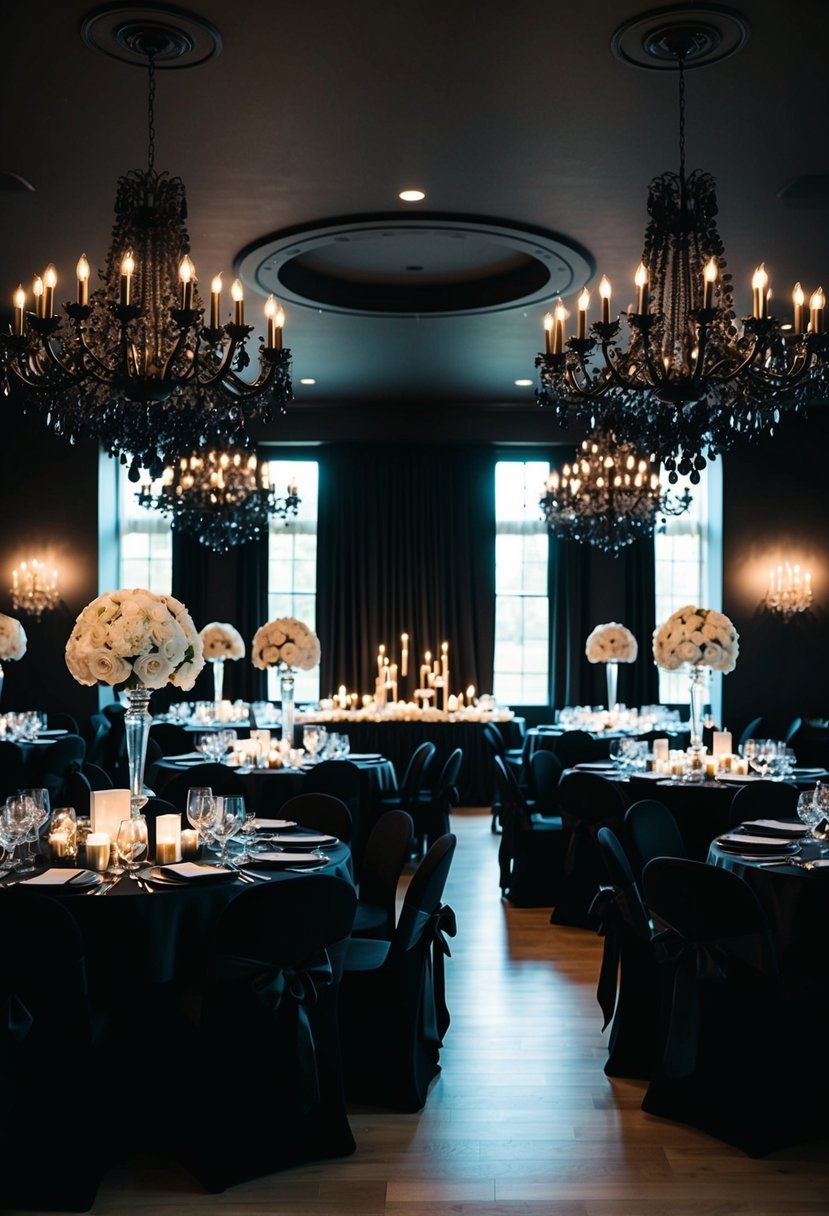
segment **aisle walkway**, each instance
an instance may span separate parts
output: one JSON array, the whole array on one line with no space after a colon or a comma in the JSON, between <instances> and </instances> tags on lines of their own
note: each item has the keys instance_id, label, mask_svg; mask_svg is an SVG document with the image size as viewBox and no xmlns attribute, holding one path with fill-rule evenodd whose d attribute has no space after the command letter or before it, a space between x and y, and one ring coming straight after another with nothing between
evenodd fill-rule
<instances>
[{"instance_id":1,"label":"aisle walkway","mask_svg":"<svg viewBox=\"0 0 829 1216\"><path fill-rule=\"evenodd\" d=\"M606 1051L594 989L602 942L590 932L550 926L548 910L515 910L499 901L496 865L498 840L489 831L489 813L465 811L453 817L459 843L446 897L456 910L460 928L448 966L448 997L452 1020L443 1057L444 1067L421 1114L407 1115L357 1109L351 1116L358 1149L352 1158L291 1170L212 1196L197 1193L190 1178L146 1161L110 1175L93 1210L97 1216L126 1213L199 1214L212 1211L250 1216L549 1216L825 1216L829 1208L829 1152L826 1144L807 1146L759 1162L699 1133L642 1114L641 1083L609 1081L602 1072ZM228 1111L227 1118L256 1118L255 1112Z\"/></svg>"}]
</instances>

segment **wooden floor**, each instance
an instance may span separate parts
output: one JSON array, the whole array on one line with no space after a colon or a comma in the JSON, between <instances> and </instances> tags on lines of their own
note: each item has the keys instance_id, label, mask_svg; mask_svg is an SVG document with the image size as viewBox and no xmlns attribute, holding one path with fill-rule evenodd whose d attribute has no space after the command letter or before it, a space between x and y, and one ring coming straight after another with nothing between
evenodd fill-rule
<instances>
[{"instance_id":1,"label":"wooden floor","mask_svg":"<svg viewBox=\"0 0 829 1216\"><path fill-rule=\"evenodd\" d=\"M358 1148L354 1157L275 1174L215 1196L202 1193L187 1174L156 1161L137 1160L107 1176L92 1212L99 1216L128 1213L332 1216L349 1213L371 1216L699 1216L797 1216L829 1212L829 1144L811 1144L758 1161L700 1133L641 1113L642 1084L608 1080L601 1069L607 1054L594 990L602 943L592 932L549 925L549 909L515 910L499 900L496 862L497 838L490 833L488 812L467 810L452 819L459 841L447 894L460 922L446 976L452 1022L443 1056L443 1069L421 1114L405 1115L354 1108L352 1124ZM245 1118L244 1111L228 1111L228 1118Z\"/></svg>"}]
</instances>

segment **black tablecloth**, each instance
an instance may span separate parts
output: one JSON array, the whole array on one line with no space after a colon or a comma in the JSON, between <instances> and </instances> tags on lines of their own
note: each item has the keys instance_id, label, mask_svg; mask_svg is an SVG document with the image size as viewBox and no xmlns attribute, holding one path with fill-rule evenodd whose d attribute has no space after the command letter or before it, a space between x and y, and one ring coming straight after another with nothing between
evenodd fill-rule
<instances>
[{"instance_id":1,"label":"black tablecloth","mask_svg":"<svg viewBox=\"0 0 829 1216\"><path fill-rule=\"evenodd\" d=\"M804 975L829 974L829 869L810 871L787 864L771 866L762 864L763 858L749 859L726 851L713 842L710 846L707 857L709 863L738 873L754 890L767 915L777 943L782 970ZM798 856L808 859L818 854L817 845L804 844Z\"/></svg>"}]
</instances>

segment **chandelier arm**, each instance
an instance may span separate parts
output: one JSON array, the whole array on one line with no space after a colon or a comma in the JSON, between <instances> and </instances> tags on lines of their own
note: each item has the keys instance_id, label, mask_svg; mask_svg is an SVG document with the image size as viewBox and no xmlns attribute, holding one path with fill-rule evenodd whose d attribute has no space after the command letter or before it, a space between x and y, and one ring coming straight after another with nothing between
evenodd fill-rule
<instances>
[{"instance_id":1,"label":"chandelier arm","mask_svg":"<svg viewBox=\"0 0 829 1216\"><path fill-rule=\"evenodd\" d=\"M206 380L198 382L204 387L211 387L215 384L229 396L235 399L243 398L248 395L266 391L274 377L276 364L270 364L262 369L257 377L252 381L246 381L230 370L220 377L218 373Z\"/></svg>"},{"instance_id":2,"label":"chandelier arm","mask_svg":"<svg viewBox=\"0 0 829 1216\"><path fill-rule=\"evenodd\" d=\"M196 367L197 357L194 358L190 366L183 374L170 375L170 370L183 351L191 329L190 325L180 325L178 334L173 348L162 366L160 378L162 383L175 383L186 384L192 382L196 377Z\"/></svg>"},{"instance_id":3,"label":"chandelier arm","mask_svg":"<svg viewBox=\"0 0 829 1216\"><path fill-rule=\"evenodd\" d=\"M658 360L654 360L649 339L649 335L645 335L642 344L643 356L648 375L648 382L657 391L666 384L668 377L663 364Z\"/></svg>"}]
</instances>

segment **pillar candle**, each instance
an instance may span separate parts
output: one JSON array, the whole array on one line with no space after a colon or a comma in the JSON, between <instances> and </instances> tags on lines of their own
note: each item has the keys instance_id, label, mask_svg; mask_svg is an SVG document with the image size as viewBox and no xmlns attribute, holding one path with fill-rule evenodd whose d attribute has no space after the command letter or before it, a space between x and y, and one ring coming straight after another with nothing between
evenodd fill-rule
<instances>
[{"instance_id":1,"label":"pillar candle","mask_svg":"<svg viewBox=\"0 0 829 1216\"><path fill-rule=\"evenodd\" d=\"M181 831L181 846L182 858L185 860L191 860L197 857L198 853L198 834L197 830L185 829Z\"/></svg>"},{"instance_id":2,"label":"pillar candle","mask_svg":"<svg viewBox=\"0 0 829 1216\"><path fill-rule=\"evenodd\" d=\"M181 839L182 826L180 813L157 816L156 821L156 858L159 863L163 864L182 860Z\"/></svg>"},{"instance_id":3,"label":"pillar candle","mask_svg":"<svg viewBox=\"0 0 829 1216\"><path fill-rule=\"evenodd\" d=\"M715 759L732 752L732 736L730 732L724 731L719 732L713 732L712 741L712 754Z\"/></svg>"},{"instance_id":4,"label":"pillar candle","mask_svg":"<svg viewBox=\"0 0 829 1216\"><path fill-rule=\"evenodd\" d=\"M667 738L660 738L653 741L652 750L655 761L667 761L669 757L669 743Z\"/></svg>"},{"instance_id":5,"label":"pillar candle","mask_svg":"<svg viewBox=\"0 0 829 1216\"><path fill-rule=\"evenodd\" d=\"M88 834L85 842L87 867L96 871L101 872L107 869L110 860L111 842L109 835L102 832Z\"/></svg>"}]
</instances>

